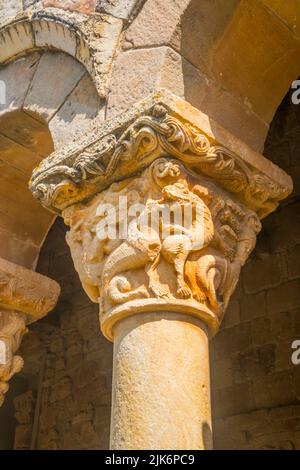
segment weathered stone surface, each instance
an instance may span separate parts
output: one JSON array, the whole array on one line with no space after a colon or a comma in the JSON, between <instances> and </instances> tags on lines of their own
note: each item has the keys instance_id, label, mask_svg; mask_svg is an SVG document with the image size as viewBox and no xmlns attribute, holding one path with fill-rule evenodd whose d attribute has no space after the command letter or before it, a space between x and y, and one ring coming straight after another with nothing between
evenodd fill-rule
<instances>
[{"instance_id":1,"label":"weathered stone surface","mask_svg":"<svg viewBox=\"0 0 300 470\"><path fill-rule=\"evenodd\" d=\"M17 168L29 178L32 172L32 168L37 166L40 162L41 156L33 152L29 149L16 142L12 141L10 138L0 134L0 144L1 160L10 166Z\"/></svg>"},{"instance_id":2,"label":"weathered stone surface","mask_svg":"<svg viewBox=\"0 0 300 470\"><path fill-rule=\"evenodd\" d=\"M188 96L188 83L184 80L193 80L194 89L201 96L205 87L204 79L190 66L190 75L183 76L183 67L188 65L182 61L181 56L169 47L161 47L156 48L143 50L131 50L124 52L118 56L115 62L110 86L110 90L108 106L108 117L111 117L130 108L136 102L146 97L151 93L161 88L165 88L183 98ZM154 71L150 74L146 72L151 68L153 63L157 64ZM192 99L188 100L194 104Z\"/></svg>"},{"instance_id":3,"label":"weathered stone surface","mask_svg":"<svg viewBox=\"0 0 300 470\"><path fill-rule=\"evenodd\" d=\"M63 104L68 96L74 89L81 78L84 74L84 70L82 66L74 61L72 58L62 54L53 53L49 52L44 54L41 58L27 94L24 104L24 109L36 113L48 121L57 111ZM47 83L47 88L42 88L40 83Z\"/></svg>"},{"instance_id":4,"label":"weathered stone surface","mask_svg":"<svg viewBox=\"0 0 300 470\"><path fill-rule=\"evenodd\" d=\"M116 183L110 188L95 196L88 205L74 205L62 212L66 222L71 228L67 236L74 262L84 288L92 301L97 302L101 298L100 318L103 332L108 339L113 339L115 323L122 317L149 311L159 311L164 307L166 311L177 312L184 308L184 313L199 318L206 323L211 333L216 332L237 282L240 271L256 241L256 235L260 229L260 223L255 213L229 199L227 194L215 185L209 184L176 160L161 158L156 160L138 178L126 180L120 184ZM109 245L111 240L97 238L97 210L101 205L110 203L117 207L119 196L127 197L129 206L133 197L136 204L146 202L145 210L140 216L130 218L131 228L124 242L117 237L114 250L110 253ZM166 239L153 228L148 237L140 227L143 215L148 214L147 207L163 211L172 206L174 202L192 204L194 212L204 211L203 217L193 217L193 228L188 231L192 243L186 238L187 234L169 235ZM222 282L210 280L210 269L216 270ZM144 240L145 248L140 247L134 242L135 236ZM226 235L225 224L232 234L231 242ZM179 244L181 248L177 255L175 248ZM128 276L124 277L123 271L128 271ZM203 238L198 238L203 231Z\"/></svg>"},{"instance_id":5,"label":"weathered stone surface","mask_svg":"<svg viewBox=\"0 0 300 470\"><path fill-rule=\"evenodd\" d=\"M274 313L279 312L284 312L288 310L293 308L300 307L300 280L294 280L287 283L282 284L276 288L268 289L267 296L267 303L269 311Z\"/></svg>"},{"instance_id":6,"label":"weathered stone surface","mask_svg":"<svg viewBox=\"0 0 300 470\"><path fill-rule=\"evenodd\" d=\"M89 14L95 11L96 3L97 5L97 0L43 0L43 6L46 7L50 7L61 8L67 10L81 12L79 13Z\"/></svg>"},{"instance_id":7,"label":"weathered stone surface","mask_svg":"<svg viewBox=\"0 0 300 470\"><path fill-rule=\"evenodd\" d=\"M207 338L205 332L194 323L183 319L179 313L169 317L170 313L157 313L124 319L116 329L116 340L114 346L114 371L111 448L116 449L180 449L184 448L195 449L210 449L212 445L212 435L210 425L210 393L208 379L209 372ZM186 402L186 394L192 393L193 399ZM157 369L161 357L166 358ZM148 371L143 368L146 362ZM173 382L170 388L170 378ZM165 423L162 430L161 423ZM150 374L151 380L147 379Z\"/></svg>"},{"instance_id":8,"label":"weathered stone surface","mask_svg":"<svg viewBox=\"0 0 300 470\"><path fill-rule=\"evenodd\" d=\"M252 322L252 336L253 344L258 345L267 344L270 340L272 333L272 323L270 318L265 316L257 318Z\"/></svg>"},{"instance_id":9,"label":"weathered stone surface","mask_svg":"<svg viewBox=\"0 0 300 470\"><path fill-rule=\"evenodd\" d=\"M262 0L265 5L273 12L280 17L282 21L286 23L287 27L292 28L293 32L300 36L300 8L298 0L292 0L289 2L282 2L279 0Z\"/></svg>"},{"instance_id":10,"label":"weathered stone surface","mask_svg":"<svg viewBox=\"0 0 300 470\"><path fill-rule=\"evenodd\" d=\"M3 65L0 70L1 75L1 79L5 84L5 103L0 103L0 116L5 113L19 110L22 106L30 83L34 74L40 58L39 54L35 53L26 58L19 59L5 67Z\"/></svg>"},{"instance_id":11,"label":"weathered stone surface","mask_svg":"<svg viewBox=\"0 0 300 470\"><path fill-rule=\"evenodd\" d=\"M31 390L29 391L24 393L24 394L17 396L14 400L15 413L15 417L19 424L28 424L32 423L33 419L35 399Z\"/></svg>"},{"instance_id":12,"label":"weathered stone surface","mask_svg":"<svg viewBox=\"0 0 300 470\"><path fill-rule=\"evenodd\" d=\"M47 127L43 121L39 119L39 116L21 111L19 112L15 112L4 115L0 118L0 133L12 141L12 145L18 147L24 147L29 150L41 159L41 158L49 155L53 150L53 144L51 136ZM19 144L16 146L15 143Z\"/></svg>"},{"instance_id":13,"label":"weathered stone surface","mask_svg":"<svg viewBox=\"0 0 300 470\"><path fill-rule=\"evenodd\" d=\"M299 307L299 287L297 281L299 277L298 256L298 224L299 204L291 203L263 222L264 244L261 239L251 262L251 273L246 276L252 287L259 290L260 286L265 288L256 294L245 294L245 282L241 287L239 298L241 309L241 321L251 323L250 343L244 352L233 352L230 345L231 341L226 327L212 342L212 372L216 365L218 373L212 373L212 389L227 388L233 380L233 387L245 383L249 384L255 399L254 407L257 411L248 412L249 406L248 402L242 407L231 408L232 417L223 411L223 406L218 405L220 396L213 393L213 407L225 418L214 423L215 440L214 447L218 449L268 449L299 448L299 440L296 436L300 416L299 407L293 405L298 402L299 388L299 366L293 364L291 358L292 351L291 344L300 334ZM268 158L285 167L288 173L292 165L298 161L296 149L299 136L299 125L296 118L297 106L292 105L288 95L285 101L278 111L278 115L272 126L266 147ZM223 361L225 372L220 370ZM271 285L275 278L276 286Z\"/></svg>"},{"instance_id":14,"label":"weathered stone surface","mask_svg":"<svg viewBox=\"0 0 300 470\"><path fill-rule=\"evenodd\" d=\"M297 424L299 413L299 407L295 406L284 406L277 409L265 409L228 417L224 419L217 420L214 424L216 430L215 441L215 447L218 449L246 449L251 450L256 449L273 450L280 449L291 450L298 447L296 443Z\"/></svg>"},{"instance_id":15,"label":"weathered stone surface","mask_svg":"<svg viewBox=\"0 0 300 470\"><path fill-rule=\"evenodd\" d=\"M85 74L81 79L72 93L67 98L65 102L50 121L49 126L53 139L56 144L57 149L73 140L80 134L87 131L91 125L91 121L97 117L97 122L100 122L104 120L104 108L89 75Z\"/></svg>"},{"instance_id":16,"label":"weathered stone surface","mask_svg":"<svg viewBox=\"0 0 300 470\"><path fill-rule=\"evenodd\" d=\"M34 48L34 39L33 32L29 24L18 23L12 27L5 28L1 33L0 38L0 62L2 63L20 54L25 50L30 50Z\"/></svg>"},{"instance_id":17,"label":"weathered stone surface","mask_svg":"<svg viewBox=\"0 0 300 470\"><path fill-rule=\"evenodd\" d=\"M0 23L6 21L9 17L13 17L17 15L23 8L23 4L22 0L0 0Z\"/></svg>"},{"instance_id":18,"label":"weathered stone surface","mask_svg":"<svg viewBox=\"0 0 300 470\"><path fill-rule=\"evenodd\" d=\"M35 269L38 258L40 248L38 244L29 239L24 240L21 235L14 234L13 237L11 232L0 227L0 247L3 247L0 251L0 255L8 260L13 263L18 264L25 267L29 269Z\"/></svg>"},{"instance_id":19,"label":"weathered stone surface","mask_svg":"<svg viewBox=\"0 0 300 470\"><path fill-rule=\"evenodd\" d=\"M54 8L48 10L40 10L26 11L15 20L7 23L0 30L0 44L1 48L0 63L10 61L16 56L25 54L37 47L42 48L56 49L70 54L83 64L91 75L99 94L103 98L107 96L109 76L113 59L118 45L123 23L120 19L104 14L96 14L89 16Z\"/></svg>"},{"instance_id":20,"label":"weathered stone surface","mask_svg":"<svg viewBox=\"0 0 300 470\"><path fill-rule=\"evenodd\" d=\"M275 15L271 14L262 6L260 2L255 0L248 9L245 4L240 3L231 23L225 33L223 39L219 44L214 56L213 74L222 74L222 83L229 90L235 89L237 93L249 100L253 108L261 118L268 122L272 119L278 103L276 96L284 96L292 81L291 76L295 77L299 75L300 69L294 58L299 54L300 46L289 33L288 29L278 19ZM247 64L243 58L247 56L252 58ZM276 71L280 67L280 79ZM246 91L244 87L245 82L249 84ZM279 44L276 48L272 47L273 44ZM266 50L271 53L265 54ZM249 76L253 77L250 82ZM238 74L233 72L239 70Z\"/></svg>"},{"instance_id":21,"label":"weathered stone surface","mask_svg":"<svg viewBox=\"0 0 300 470\"><path fill-rule=\"evenodd\" d=\"M23 0L24 8L25 9L32 7L41 7L42 5L42 1L44 0Z\"/></svg>"},{"instance_id":22,"label":"weathered stone surface","mask_svg":"<svg viewBox=\"0 0 300 470\"><path fill-rule=\"evenodd\" d=\"M283 275L282 260L280 255L266 255L258 259L250 259L245 268L243 272L243 280L245 291L248 294L255 293L280 285L283 279Z\"/></svg>"},{"instance_id":23,"label":"weathered stone surface","mask_svg":"<svg viewBox=\"0 0 300 470\"><path fill-rule=\"evenodd\" d=\"M238 0L230 0L225 3L219 0L212 3L210 0L203 0L199 8L199 2L194 0L182 0L178 2L171 0L148 0L141 9L138 15L126 32L126 38L133 48L140 48L152 46L170 45L183 55L190 62L196 65L199 69L203 71L207 70L210 64L210 58L211 48L221 39L225 29L233 14L235 8L239 2ZM167 10L168 14L164 14Z\"/></svg>"},{"instance_id":24,"label":"weathered stone surface","mask_svg":"<svg viewBox=\"0 0 300 470\"><path fill-rule=\"evenodd\" d=\"M214 361L211 370L212 377L212 381L215 390L232 386L233 384L233 367L232 362L230 358L228 359L223 357L219 360ZM213 431L216 432L216 430Z\"/></svg>"},{"instance_id":25,"label":"weathered stone surface","mask_svg":"<svg viewBox=\"0 0 300 470\"><path fill-rule=\"evenodd\" d=\"M296 245L294 249L292 249L288 250L287 256L288 270L288 275L290 279L295 279L300 277L300 245Z\"/></svg>"},{"instance_id":26,"label":"weathered stone surface","mask_svg":"<svg viewBox=\"0 0 300 470\"><path fill-rule=\"evenodd\" d=\"M18 425L16 428L15 433L14 450L28 450L30 449L32 430L32 426L30 425L24 424L26 425Z\"/></svg>"},{"instance_id":27,"label":"weathered stone surface","mask_svg":"<svg viewBox=\"0 0 300 470\"><path fill-rule=\"evenodd\" d=\"M238 300L234 300L232 299L229 304L228 307L225 319L225 326L229 328L235 325L240 323L240 304Z\"/></svg>"},{"instance_id":28,"label":"weathered stone surface","mask_svg":"<svg viewBox=\"0 0 300 470\"><path fill-rule=\"evenodd\" d=\"M21 312L28 316L28 322L34 321L46 315L49 311L53 309L56 304L61 289L57 283L46 277L33 272L0 258L0 266L1 280L0 299L1 305L16 311Z\"/></svg>"},{"instance_id":29,"label":"weathered stone surface","mask_svg":"<svg viewBox=\"0 0 300 470\"><path fill-rule=\"evenodd\" d=\"M76 38L75 34L66 35L65 28L63 24L46 21L41 20L33 22L33 28L35 39L35 43L38 48L53 48L64 51L74 57L76 54ZM50 72L48 76L51 76Z\"/></svg>"},{"instance_id":30,"label":"weathered stone surface","mask_svg":"<svg viewBox=\"0 0 300 470\"><path fill-rule=\"evenodd\" d=\"M81 63L85 65L88 71L93 78L99 94L102 98L106 98L108 93L108 87L113 60L116 54L123 25L122 20L108 15L96 15L91 17L80 25L80 30L83 35L78 42L77 46L76 57Z\"/></svg>"},{"instance_id":31,"label":"weathered stone surface","mask_svg":"<svg viewBox=\"0 0 300 470\"><path fill-rule=\"evenodd\" d=\"M251 411L255 408L255 404L251 386L249 383L245 383L241 384L237 384L233 386L220 389L213 392L213 399L215 399L215 418L219 418L228 415L238 414Z\"/></svg>"},{"instance_id":32,"label":"weathered stone surface","mask_svg":"<svg viewBox=\"0 0 300 470\"><path fill-rule=\"evenodd\" d=\"M146 0L115 0L112 3L111 0L97 0L96 7L96 11L107 13L119 18L128 19L134 11L134 9L140 7Z\"/></svg>"},{"instance_id":33,"label":"weathered stone surface","mask_svg":"<svg viewBox=\"0 0 300 470\"><path fill-rule=\"evenodd\" d=\"M248 321L252 319L256 318L260 316L264 316L266 312L266 292L262 292L254 295L243 295L240 301L241 309L241 321Z\"/></svg>"},{"instance_id":34,"label":"weathered stone surface","mask_svg":"<svg viewBox=\"0 0 300 470\"><path fill-rule=\"evenodd\" d=\"M41 235L41 230L46 230L54 217L40 210L38 205L30 197L30 193L27 187L28 181L28 176L12 166L0 162L0 168L5 169L5 174L0 191L0 205L2 216L0 226L4 232L9 232L24 242L28 241L29 243L38 245ZM4 245L1 251L6 258L6 246ZM38 215L40 225L33 222ZM21 214L18 208L23 207ZM32 264L35 261L31 260ZM6 194L6 203L5 201Z\"/></svg>"}]
</instances>

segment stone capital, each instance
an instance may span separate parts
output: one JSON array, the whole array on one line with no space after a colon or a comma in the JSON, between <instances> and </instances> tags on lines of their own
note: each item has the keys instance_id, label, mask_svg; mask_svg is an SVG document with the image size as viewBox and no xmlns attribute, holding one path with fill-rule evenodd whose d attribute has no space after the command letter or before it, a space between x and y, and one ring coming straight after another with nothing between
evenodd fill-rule
<instances>
[{"instance_id":1,"label":"stone capital","mask_svg":"<svg viewBox=\"0 0 300 470\"><path fill-rule=\"evenodd\" d=\"M55 306L60 293L60 286L52 279L0 258L0 308L10 311L16 311L21 313L26 319L27 324L33 323L47 315Z\"/></svg>"},{"instance_id":2,"label":"stone capital","mask_svg":"<svg viewBox=\"0 0 300 470\"><path fill-rule=\"evenodd\" d=\"M249 148L188 103L163 90L151 96L122 115L104 124L101 129L93 129L79 141L51 156L34 171L30 185L34 196L51 210L62 215L71 228L67 236L76 268L86 291L93 301L100 302L100 314L102 330L106 337L113 340L113 326L123 318L143 312L167 311L184 313L199 318L205 323L212 334L216 332L232 293L237 283L241 268L255 245L256 236L261 227L260 220L276 209L279 202L292 191L291 178L269 161ZM142 204L144 208L138 216L125 215L130 228L123 240L99 239L97 228L103 217L99 212L99 205L110 204L116 209L118 227L124 223L124 211L119 208L120 196L126 197L129 204ZM170 221L171 231L167 237L161 236L166 222L159 218L158 229L145 232L145 226L141 230L141 219L148 216L153 208L158 212L172 209L175 203L181 208L189 206L193 213L188 230ZM194 214L201 213L200 219Z\"/></svg>"},{"instance_id":3,"label":"stone capital","mask_svg":"<svg viewBox=\"0 0 300 470\"><path fill-rule=\"evenodd\" d=\"M54 281L46 277L0 258L0 407L4 400L4 396L8 389L8 382L13 375L21 370L23 366L23 359L16 354L21 342L23 336L27 331L26 325L27 325L43 317L55 307L60 291L59 285Z\"/></svg>"}]
</instances>

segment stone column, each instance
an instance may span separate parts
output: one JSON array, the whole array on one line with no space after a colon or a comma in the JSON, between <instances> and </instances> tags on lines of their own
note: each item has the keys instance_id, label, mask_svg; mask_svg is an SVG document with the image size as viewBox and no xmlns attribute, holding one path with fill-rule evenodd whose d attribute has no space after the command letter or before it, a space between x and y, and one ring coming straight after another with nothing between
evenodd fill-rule
<instances>
[{"instance_id":1,"label":"stone column","mask_svg":"<svg viewBox=\"0 0 300 470\"><path fill-rule=\"evenodd\" d=\"M107 123L79 142L53 156L34 172L31 183L32 192L46 207L61 214L70 228L67 237L76 269L91 300L99 303L101 329L106 338L114 342L114 365L111 445L112 449L208 449L212 447L208 339L217 332L239 277L240 271L254 247L261 225L260 221L276 208L279 201L288 195L292 188L291 180L284 172L250 149L189 104L166 92L160 92L133 107L130 111Z\"/></svg>"},{"instance_id":2,"label":"stone column","mask_svg":"<svg viewBox=\"0 0 300 470\"><path fill-rule=\"evenodd\" d=\"M191 316L167 311L163 312L145 313L127 318L116 324L114 331L114 366L112 395L111 449L212 449L212 443L210 397L208 336L205 324Z\"/></svg>"},{"instance_id":3,"label":"stone column","mask_svg":"<svg viewBox=\"0 0 300 470\"><path fill-rule=\"evenodd\" d=\"M27 325L45 316L49 311L53 309L57 301L60 291L59 285L54 281L46 277L0 258L0 406L3 404L5 396L9 388L8 383L12 376L17 373L22 369L24 363L23 358L16 354L21 342L23 336L27 331Z\"/></svg>"}]
</instances>

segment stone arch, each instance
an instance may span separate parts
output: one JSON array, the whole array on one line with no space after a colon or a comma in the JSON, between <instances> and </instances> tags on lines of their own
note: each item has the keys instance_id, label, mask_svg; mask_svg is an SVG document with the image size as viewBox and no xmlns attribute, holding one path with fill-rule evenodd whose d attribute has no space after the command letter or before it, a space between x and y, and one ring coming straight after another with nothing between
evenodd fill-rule
<instances>
[{"instance_id":1,"label":"stone arch","mask_svg":"<svg viewBox=\"0 0 300 470\"><path fill-rule=\"evenodd\" d=\"M55 217L36 203L29 192L28 183L33 169L56 148L61 147L89 126L94 119L102 119L103 102L99 96L89 74L83 66L71 56L61 52L40 50L0 67L0 80L5 83L6 93L5 104L0 104L0 162L1 168L0 189L0 256L15 263L34 269L36 264L40 248L48 231Z\"/></svg>"},{"instance_id":2,"label":"stone arch","mask_svg":"<svg viewBox=\"0 0 300 470\"><path fill-rule=\"evenodd\" d=\"M70 55L83 65L90 75L101 98L105 97L107 93L107 84L109 69L122 26L122 22L112 16L107 16L104 21L97 17L78 17L69 12L46 10L41 11L25 12L1 27L0 32L0 64L5 64L32 51L39 50L53 50L65 52ZM94 27L98 24L98 28Z\"/></svg>"},{"instance_id":3,"label":"stone arch","mask_svg":"<svg viewBox=\"0 0 300 470\"><path fill-rule=\"evenodd\" d=\"M199 3L195 0L191 0L181 20L182 24L182 32L179 45L181 53L185 58L208 76L219 82L221 87L245 102L257 115L260 119L269 124L293 80L298 77L300 70L300 64L299 60L300 46L298 34L299 26L299 16L297 17L296 5L285 6L280 2L272 0L255 1L233 0L226 2L219 0L212 2L205 0ZM197 28L199 24L203 27Z\"/></svg>"}]
</instances>

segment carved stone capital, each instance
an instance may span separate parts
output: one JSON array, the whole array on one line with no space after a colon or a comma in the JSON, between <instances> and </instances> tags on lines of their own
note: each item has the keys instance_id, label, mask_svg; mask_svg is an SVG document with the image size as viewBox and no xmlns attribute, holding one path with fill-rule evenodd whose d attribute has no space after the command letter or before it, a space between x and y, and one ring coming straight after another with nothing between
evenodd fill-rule
<instances>
[{"instance_id":1,"label":"carved stone capital","mask_svg":"<svg viewBox=\"0 0 300 470\"><path fill-rule=\"evenodd\" d=\"M13 375L21 370L23 366L23 359L16 354L21 342L23 336L27 331L26 325L31 323L43 317L55 307L60 291L59 285L54 281L46 277L0 258L0 407L4 400L4 396L9 387L8 382Z\"/></svg>"},{"instance_id":2,"label":"carved stone capital","mask_svg":"<svg viewBox=\"0 0 300 470\"><path fill-rule=\"evenodd\" d=\"M237 283L241 268L255 245L256 236L261 227L259 220L275 210L280 200L286 197L292 189L291 179L282 171L262 156L257 154L184 101L166 92L161 92L138 104L128 112L105 124L69 147L53 155L36 169L31 179L31 189L35 197L51 210L62 214L70 228L67 238L77 270L86 291L93 301L100 303L100 315L103 334L112 340L114 325L124 317L143 312L168 311L185 313L199 318L207 324L212 334L216 332L232 293ZM127 224L128 230L124 237L99 237L99 229L105 217L99 208L107 204L115 208L117 229ZM168 223L161 214L173 210L175 205L182 209L190 208L192 215L188 226L171 218ZM158 215L157 226L149 228L146 223L153 211ZM139 214L132 215L127 206L139 203L142 207ZM126 198L127 209L121 208L120 199ZM163 234L166 228L170 229L168 235Z\"/></svg>"},{"instance_id":3,"label":"carved stone capital","mask_svg":"<svg viewBox=\"0 0 300 470\"><path fill-rule=\"evenodd\" d=\"M239 276L240 270L255 245L256 236L261 227L257 214L229 196L227 192L208 179L190 170L176 159L162 158L156 160L145 170L135 177L115 183L95 197L87 204L76 204L63 211L64 220L71 228L67 235L74 262L84 288L93 301L100 302L100 316L103 334L112 341L114 325L122 318L144 312L166 311L179 312L199 318L207 324L212 334L216 332ZM112 231L101 231L109 219ZM110 207L115 209L108 220L106 210Z\"/></svg>"},{"instance_id":4,"label":"carved stone capital","mask_svg":"<svg viewBox=\"0 0 300 470\"><path fill-rule=\"evenodd\" d=\"M47 315L55 306L60 293L60 286L52 279L0 258L0 306L8 310L17 311L25 315L27 324L31 323Z\"/></svg>"}]
</instances>

